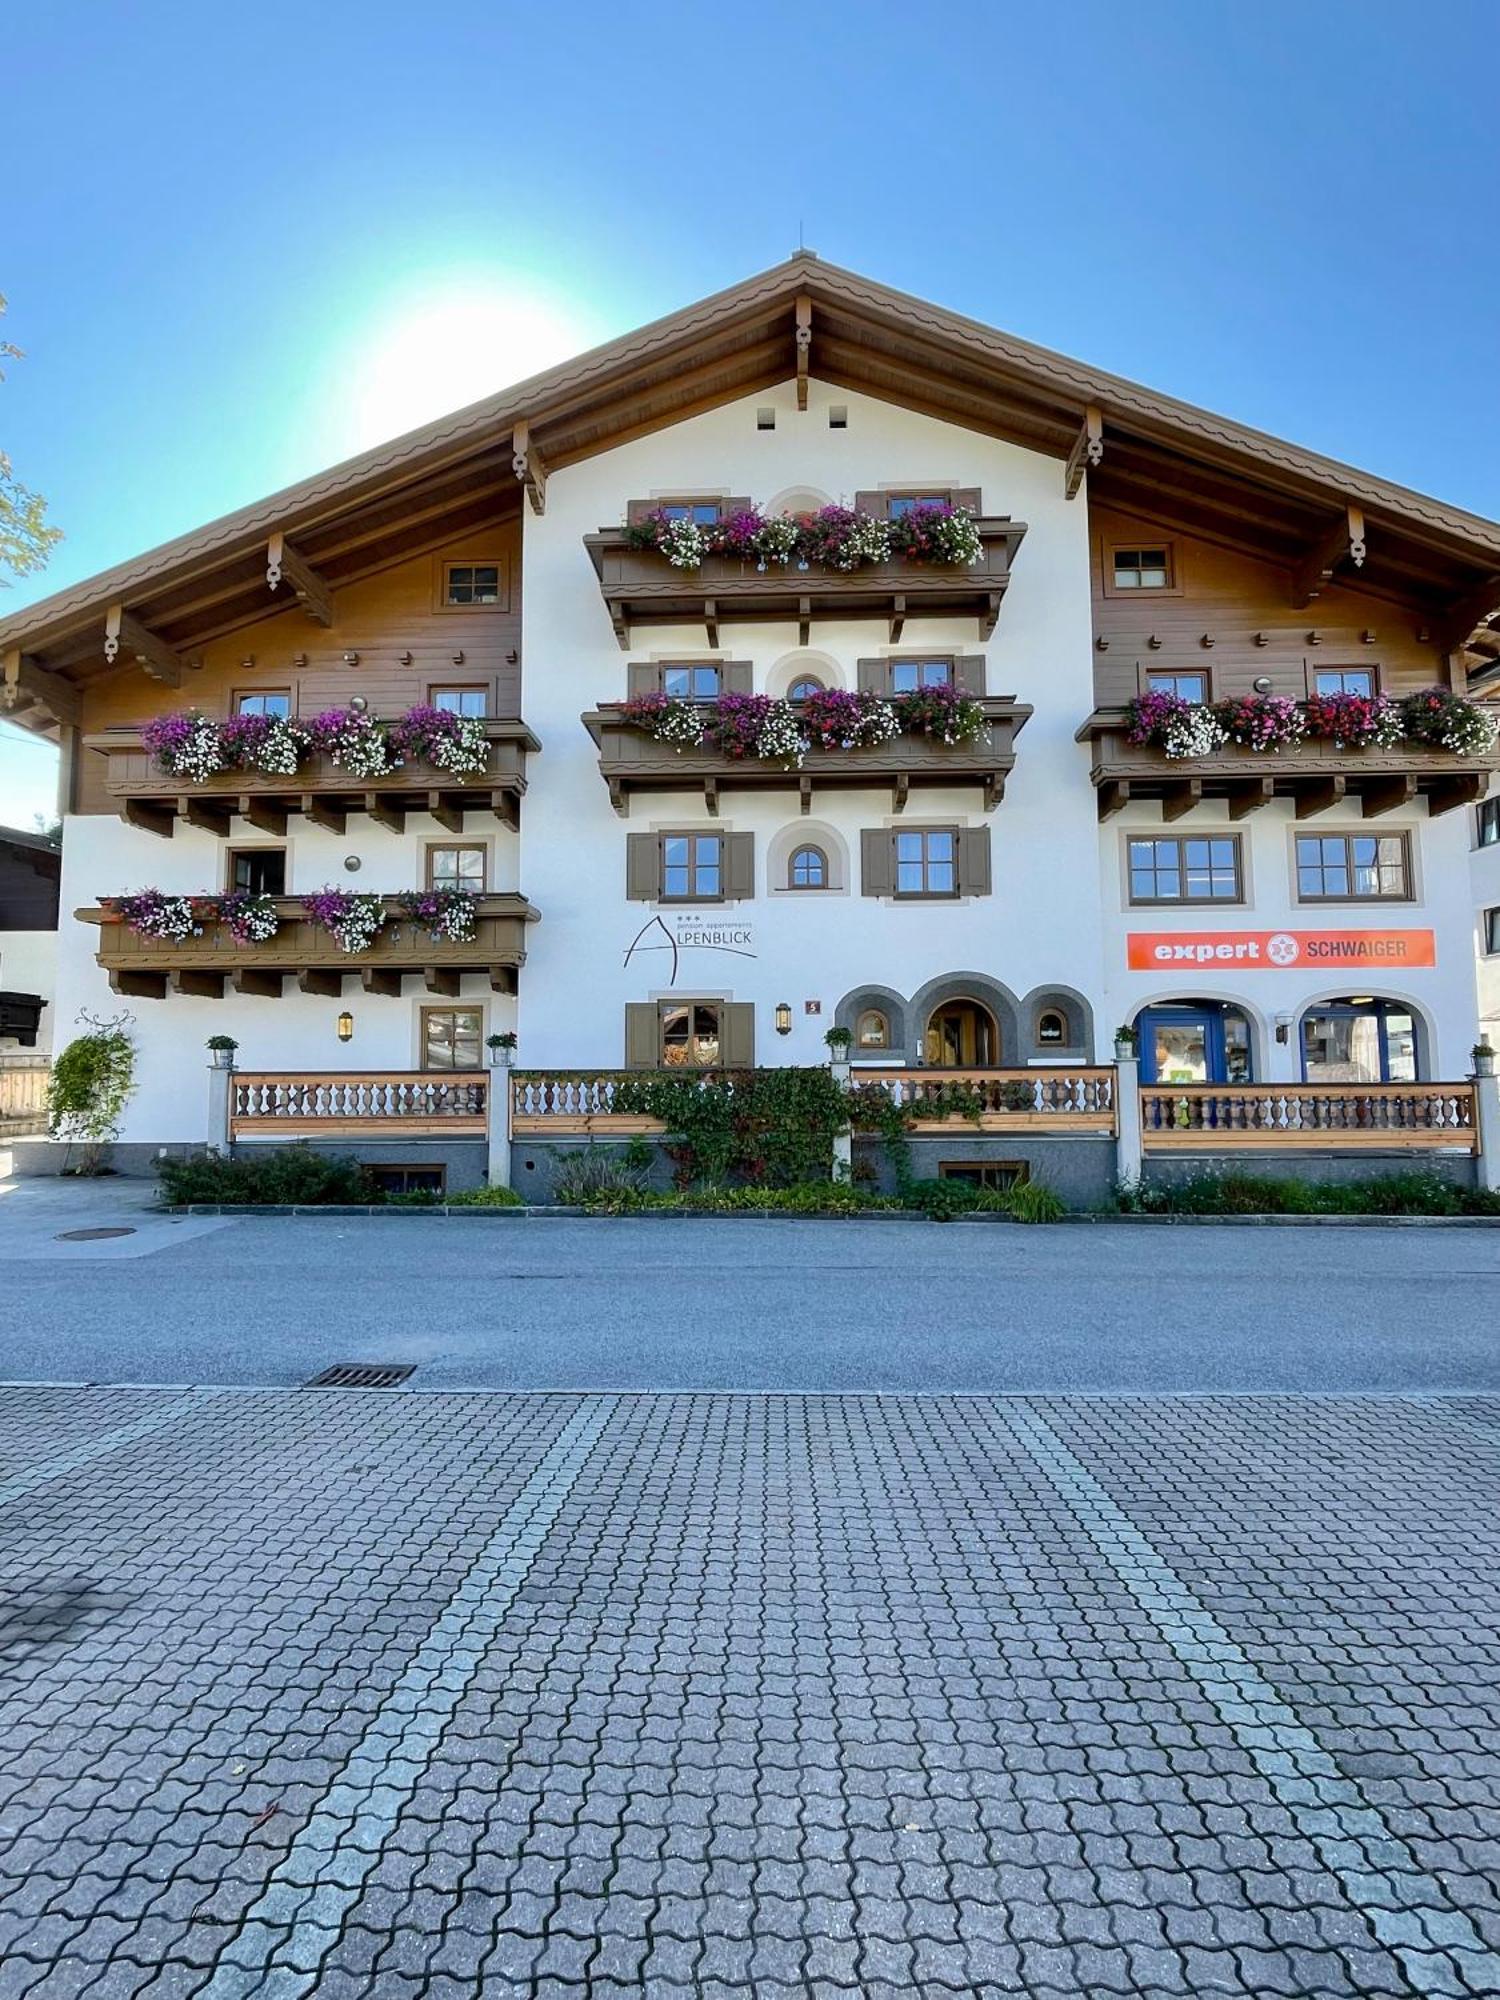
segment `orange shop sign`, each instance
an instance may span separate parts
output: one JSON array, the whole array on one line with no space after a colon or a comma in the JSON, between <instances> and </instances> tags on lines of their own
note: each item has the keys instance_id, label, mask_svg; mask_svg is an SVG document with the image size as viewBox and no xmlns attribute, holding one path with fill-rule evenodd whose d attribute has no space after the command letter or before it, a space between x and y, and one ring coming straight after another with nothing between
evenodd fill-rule
<instances>
[{"instance_id":1,"label":"orange shop sign","mask_svg":"<svg viewBox=\"0 0 1500 2000\"><path fill-rule=\"evenodd\" d=\"M1242 969L1364 969L1432 967L1436 964L1434 932L1425 928L1396 930L1164 932L1127 933L1127 963L1131 970L1155 970L1183 966L1233 965Z\"/></svg>"}]
</instances>

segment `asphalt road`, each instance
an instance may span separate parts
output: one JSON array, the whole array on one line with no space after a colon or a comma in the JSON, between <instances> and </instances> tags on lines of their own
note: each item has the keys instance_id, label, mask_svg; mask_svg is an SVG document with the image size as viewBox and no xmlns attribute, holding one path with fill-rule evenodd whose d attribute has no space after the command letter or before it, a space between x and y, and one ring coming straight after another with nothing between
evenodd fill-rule
<instances>
[{"instance_id":1,"label":"asphalt road","mask_svg":"<svg viewBox=\"0 0 1500 2000\"><path fill-rule=\"evenodd\" d=\"M1156 1228L1119 1225L1041 1227L767 1221L445 1219L401 1214L369 1219L234 1219L157 1217L142 1186L23 1183L0 1195L0 1379L292 1386L337 1360L376 1359L418 1363L413 1388L1194 1392L1500 1391L1500 1330L1492 1289L1500 1272L1500 1230ZM57 1241L61 1231L85 1226L130 1228L131 1235L90 1242Z\"/></svg>"}]
</instances>

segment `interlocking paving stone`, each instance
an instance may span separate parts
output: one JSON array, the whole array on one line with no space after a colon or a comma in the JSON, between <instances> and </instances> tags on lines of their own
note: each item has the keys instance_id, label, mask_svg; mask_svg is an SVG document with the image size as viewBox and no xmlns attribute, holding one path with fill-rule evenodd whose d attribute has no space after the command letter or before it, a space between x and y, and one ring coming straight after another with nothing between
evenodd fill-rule
<instances>
[{"instance_id":1,"label":"interlocking paving stone","mask_svg":"<svg viewBox=\"0 0 1500 2000\"><path fill-rule=\"evenodd\" d=\"M1500 1993L1500 1402L1478 1399L527 1396L46 1389L6 1390L0 1423L0 1996L203 1996L718 1995L1422 1995Z\"/></svg>"}]
</instances>

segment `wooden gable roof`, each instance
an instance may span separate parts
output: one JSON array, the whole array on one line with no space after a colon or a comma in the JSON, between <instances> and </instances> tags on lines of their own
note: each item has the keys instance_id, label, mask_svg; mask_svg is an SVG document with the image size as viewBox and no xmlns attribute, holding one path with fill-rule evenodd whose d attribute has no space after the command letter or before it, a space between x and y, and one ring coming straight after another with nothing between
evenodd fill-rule
<instances>
[{"instance_id":1,"label":"wooden gable roof","mask_svg":"<svg viewBox=\"0 0 1500 2000\"><path fill-rule=\"evenodd\" d=\"M800 252L787 262L0 619L0 700L15 718L45 729L72 718L79 689L97 675L138 665L174 684L205 641L286 608L288 588L325 623L330 590L520 508L522 492L543 508L547 471L789 378L818 378L1053 455L1067 490L1078 489L1084 469L1098 501L1283 562L1294 591L1355 560L1361 587L1413 606L1432 620L1435 635L1481 671L1500 661L1500 525L1037 346Z\"/></svg>"}]
</instances>

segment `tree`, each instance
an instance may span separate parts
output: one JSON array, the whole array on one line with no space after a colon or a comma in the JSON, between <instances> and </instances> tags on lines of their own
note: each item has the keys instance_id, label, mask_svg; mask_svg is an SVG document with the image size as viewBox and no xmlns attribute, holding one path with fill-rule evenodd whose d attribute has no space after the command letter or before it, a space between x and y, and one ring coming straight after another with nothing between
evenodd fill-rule
<instances>
[{"instance_id":1,"label":"tree","mask_svg":"<svg viewBox=\"0 0 1500 2000\"><path fill-rule=\"evenodd\" d=\"M0 572L10 570L12 577L26 576L44 567L54 546L62 537L62 531L45 520L47 501L16 478L9 456L0 448ZM7 340L0 339L0 362L22 358L22 350ZM7 300L0 293L0 317L6 312ZM7 578L0 573L0 589L9 587ZM0 382L6 378L0 367Z\"/></svg>"}]
</instances>

